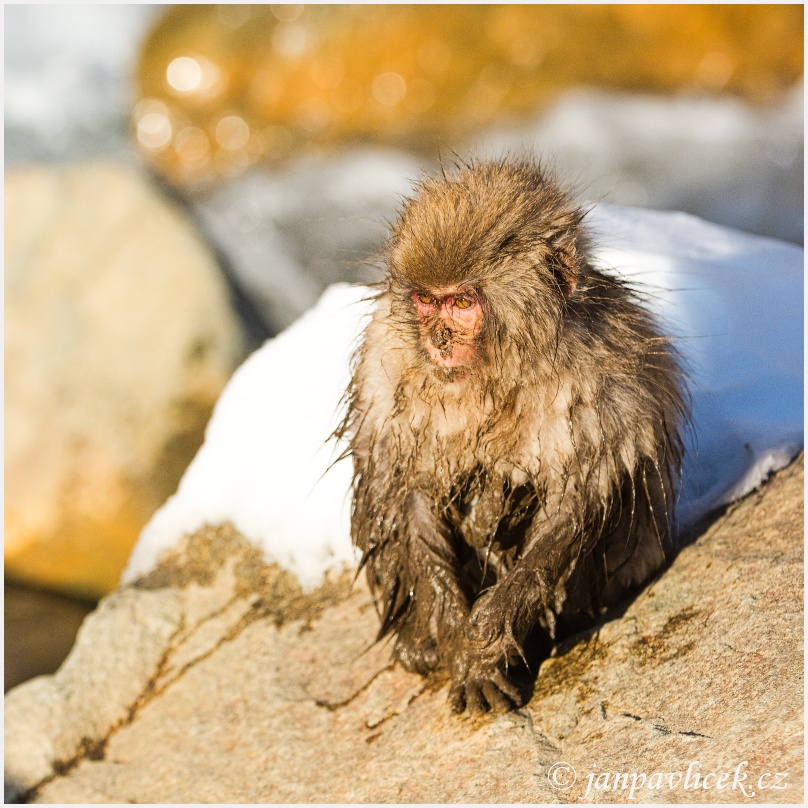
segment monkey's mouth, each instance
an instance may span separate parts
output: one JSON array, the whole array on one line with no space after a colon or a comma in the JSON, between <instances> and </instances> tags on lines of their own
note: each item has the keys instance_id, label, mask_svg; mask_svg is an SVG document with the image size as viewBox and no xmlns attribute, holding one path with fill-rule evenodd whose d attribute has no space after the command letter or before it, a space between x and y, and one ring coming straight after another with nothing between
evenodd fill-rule
<instances>
[{"instance_id":1,"label":"monkey's mouth","mask_svg":"<svg viewBox=\"0 0 808 808\"><path fill-rule=\"evenodd\" d=\"M461 382L467 378L469 374L467 367L449 367L433 366L433 372L435 377L442 382L449 383Z\"/></svg>"}]
</instances>

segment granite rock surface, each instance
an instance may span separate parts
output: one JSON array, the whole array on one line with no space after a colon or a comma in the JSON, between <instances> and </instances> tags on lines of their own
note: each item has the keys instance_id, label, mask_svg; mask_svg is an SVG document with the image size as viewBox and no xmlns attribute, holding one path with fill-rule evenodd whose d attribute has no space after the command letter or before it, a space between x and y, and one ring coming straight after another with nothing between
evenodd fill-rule
<instances>
[{"instance_id":1,"label":"granite rock surface","mask_svg":"<svg viewBox=\"0 0 808 808\"><path fill-rule=\"evenodd\" d=\"M374 643L378 620L363 582L346 573L305 596L290 575L264 563L256 550L227 525L204 529L187 538L146 577L108 596L84 624L73 652L58 673L19 686L6 697L6 797L41 802L777 802L803 802L803 462L801 458L719 516L622 613L566 643L541 666L530 703L515 712L474 718L450 713L444 683L426 681L391 664L388 645Z\"/></svg>"}]
</instances>

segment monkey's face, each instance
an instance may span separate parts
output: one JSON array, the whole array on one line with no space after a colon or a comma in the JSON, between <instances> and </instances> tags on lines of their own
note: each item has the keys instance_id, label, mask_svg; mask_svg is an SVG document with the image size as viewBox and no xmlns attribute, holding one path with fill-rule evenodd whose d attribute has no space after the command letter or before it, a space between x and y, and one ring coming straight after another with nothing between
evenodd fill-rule
<instances>
[{"instance_id":1,"label":"monkey's face","mask_svg":"<svg viewBox=\"0 0 808 808\"><path fill-rule=\"evenodd\" d=\"M569 314L568 302L576 294L584 264L584 243L578 230L583 215L533 162L517 163L484 163L463 167L441 179L426 179L418 186L416 196L406 202L391 235L385 254L393 318L390 324L414 351L407 354L433 377L443 381L478 380L485 390L502 389L519 383L526 373L543 372L555 359L560 325Z\"/></svg>"},{"instance_id":2,"label":"monkey's face","mask_svg":"<svg viewBox=\"0 0 808 808\"><path fill-rule=\"evenodd\" d=\"M473 289L462 287L412 291L411 298L417 315L421 345L435 367L449 369L470 368L479 361L479 338L483 328L484 314L482 302Z\"/></svg>"}]
</instances>

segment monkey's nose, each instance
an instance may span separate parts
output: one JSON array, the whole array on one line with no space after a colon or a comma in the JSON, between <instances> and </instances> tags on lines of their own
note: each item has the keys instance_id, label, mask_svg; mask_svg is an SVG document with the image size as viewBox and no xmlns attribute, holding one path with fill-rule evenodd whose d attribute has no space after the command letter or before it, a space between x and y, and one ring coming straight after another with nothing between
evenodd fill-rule
<instances>
[{"instance_id":1,"label":"monkey's nose","mask_svg":"<svg viewBox=\"0 0 808 808\"><path fill-rule=\"evenodd\" d=\"M431 335L431 341L434 346L438 348L442 347L447 343L451 341L452 333L450 329L446 327L439 327L434 330Z\"/></svg>"},{"instance_id":2,"label":"monkey's nose","mask_svg":"<svg viewBox=\"0 0 808 808\"><path fill-rule=\"evenodd\" d=\"M445 326L435 328L430 337L430 341L434 347L438 349L441 357L445 359L451 356L453 351L452 330Z\"/></svg>"}]
</instances>

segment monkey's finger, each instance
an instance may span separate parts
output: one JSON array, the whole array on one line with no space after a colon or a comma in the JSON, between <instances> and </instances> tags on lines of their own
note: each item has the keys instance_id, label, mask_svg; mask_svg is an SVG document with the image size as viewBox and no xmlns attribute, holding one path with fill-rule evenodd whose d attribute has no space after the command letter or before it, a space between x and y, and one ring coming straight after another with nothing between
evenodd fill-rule
<instances>
[{"instance_id":1,"label":"monkey's finger","mask_svg":"<svg viewBox=\"0 0 808 808\"><path fill-rule=\"evenodd\" d=\"M463 685L459 685L451 688L448 698L452 711L456 713L462 713L466 708L466 703L465 690Z\"/></svg>"},{"instance_id":2,"label":"monkey's finger","mask_svg":"<svg viewBox=\"0 0 808 808\"><path fill-rule=\"evenodd\" d=\"M519 690L501 671L496 669L491 677L492 683L504 694L512 701L514 706L521 706L523 699Z\"/></svg>"},{"instance_id":3,"label":"monkey's finger","mask_svg":"<svg viewBox=\"0 0 808 808\"><path fill-rule=\"evenodd\" d=\"M507 696L500 690L498 686L491 682L485 682L482 686L482 691L491 709L495 712L506 712L512 709L513 705Z\"/></svg>"},{"instance_id":4,"label":"monkey's finger","mask_svg":"<svg viewBox=\"0 0 808 808\"><path fill-rule=\"evenodd\" d=\"M468 710L473 714L481 714L489 711L489 705L484 696L480 685L473 683L466 683L466 701Z\"/></svg>"}]
</instances>

